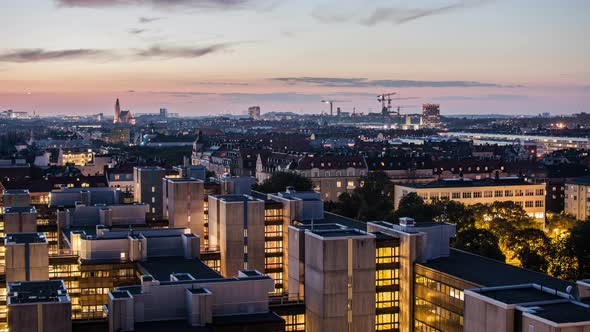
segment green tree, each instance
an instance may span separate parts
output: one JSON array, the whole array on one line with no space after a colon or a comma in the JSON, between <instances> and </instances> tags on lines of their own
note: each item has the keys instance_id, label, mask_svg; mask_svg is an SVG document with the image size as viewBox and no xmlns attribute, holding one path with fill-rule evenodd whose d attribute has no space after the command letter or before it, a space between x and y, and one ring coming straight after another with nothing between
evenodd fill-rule
<instances>
[{"instance_id":1,"label":"green tree","mask_svg":"<svg viewBox=\"0 0 590 332\"><path fill-rule=\"evenodd\" d=\"M457 228L457 232L461 232L475 227L475 220L473 212L470 208L459 202L454 201L450 200L438 200L433 203L436 207L437 206L434 210L440 213L435 219L438 221L456 224Z\"/></svg>"},{"instance_id":2,"label":"green tree","mask_svg":"<svg viewBox=\"0 0 590 332\"><path fill-rule=\"evenodd\" d=\"M590 278L590 222L586 221L587 222L580 222L571 229L567 245L572 249L572 256L576 258L578 262L578 278Z\"/></svg>"},{"instance_id":3,"label":"green tree","mask_svg":"<svg viewBox=\"0 0 590 332\"><path fill-rule=\"evenodd\" d=\"M568 214L562 213L557 214L552 214L548 216L546 223L546 228L550 234L555 235L553 236L558 236L562 233L568 231L575 226L578 222L574 216Z\"/></svg>"},{"instance_id":4,"label":"green tree","mask_svg":"<svg viewBox=\"0 0 590 332\"><path fill-rule=\"evenodd\" d=\"M313 185L310 179L296 173L288 172L278 172L275 173L261 184L255 186L255 190L265 193L274 193L281 192L285 191L287 187L293 187L297 191L309 191L313 189Z\"/></svg>"},{"instance_id":5,"label":"green tree","mask_svg":"<svg viewBox=\"0 0 590 332\"><path fill-rule=\"evenodd\" d=\"M410 193L401 198L397 209L394 214L394 219L397 220L402 217L409 217L413 218L417 221L429 222L434 220L442 215L442 206L433 204L426 204L422 198L415 193Z\"/></svg>"},{"instance_id":6,"label":"green tree","mask_svg":"<svg viewBox=\"0 0 590 332\"><path fill-rule=\"evenodd\" d=\"M361 178L360 185L354 189L352 193L344 193L340 195L338 201L334 203L325 206L330 211L337 214L363 221L392 220L393 210L393 203L388 194L388 189L389 179L385 173L381 172L373 172L368 175Z\"/></svg>"},{"instance_id":7,"label":"green tree","mask_svg":"<svg viewBox=\"0 0 590 332\"><path fill-rule=\"evenodd\" d=\"M570 244L570 235L566 233L552 239L551 241L551 245L553 249L553 254L547 258L548 260L548 268L547 273L558 278L575 281L579 279L579 265L578 258L576 257Z\"/></svg>"},{"instance_id":8,"label":"green tree","mask_svg":"<svg viewBox=\"0 0 590 332\"><path fill-rule=\"evenodd\" d=\"M539 272L546 273L549 266L549 262L548 257L553 256L553 251L551 241L547 235L542 230L533 228L528 228L514 231L506 240L507 251L511 256L512 259L517 259L520 263L522 267L528 268Z\"/></svg>"},{"instance_id":9,"label":"green tree","mask_svg":"<svg viewBox=\"0 0 590 332\"><path fill-rule=\"evenodd\" d=\"M505 261L505 257L498 244L498 238L491 232L484 229L470 228L457 233L454 245L455 248L476 254L486 257L504 262Z\"/></svg>"}]
</instances>

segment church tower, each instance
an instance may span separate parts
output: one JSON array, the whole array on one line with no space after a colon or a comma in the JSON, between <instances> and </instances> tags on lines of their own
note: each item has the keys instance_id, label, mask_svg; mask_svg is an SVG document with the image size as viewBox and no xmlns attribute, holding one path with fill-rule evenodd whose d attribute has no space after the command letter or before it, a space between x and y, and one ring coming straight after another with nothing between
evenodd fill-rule
<instances>
[{"instance_id":1,"label":"church tower","mask_svg":"<svg viewBox=\"0 0 590 332\"><path fill-rule=\"evenodd\" d=\"M118 98L116 99L115 110L113 123L119 123L120 119L120 114L121 112L119 100Z\"/></svg>"}]
</instances>

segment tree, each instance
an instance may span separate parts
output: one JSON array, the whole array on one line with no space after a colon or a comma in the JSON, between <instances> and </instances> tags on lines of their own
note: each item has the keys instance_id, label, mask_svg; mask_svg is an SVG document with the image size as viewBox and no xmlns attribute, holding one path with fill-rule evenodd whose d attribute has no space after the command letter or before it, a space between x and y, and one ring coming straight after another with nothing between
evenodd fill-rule
<instances>
[{"instance_id":1,"label":"tree","mask_svg":"<svg viewBox=\"0 0 590 332\"><path fill-rule=\"evenodd\" d=\"M570 234L564 233L556 237L551 240L551 245L553 249L553 255L548 257L548 266L547 273L558 278L575 281L579 279L579 265L578 258L573 254L573 249L570 245Z\"/></svg>"},{"instance_id":2,"label":"tree","mask_svg":"<svg viewBox=\"0 0 590 332\"><path fill-rule=\"evenodd\" d=\"M568 214L562 213L557 214L553 214L549 215L548 216L546 224L546 228L550 234L554 236L558 236L562 233L568 231L575 226L578 222L574 216Z\"/></svg>"},{"instance_id":3,"label":"tree","mask_svg":"<svg viewBox=\"0 0 590 332\"><path fill-rule=\"evenodd\" d=\"M506 240L507 251L511 256L512 259L520 261L521 266L527 268L540 272L545 273L547 272L549 265L548 257L553 256L553 251L551 241L541 229L527 228L528 229L515 230Z\"/></svg>"},{"instance_id":4,"label":"tree","mask_svg":"<svg viewBox=\"0 0 590 332\"><path fill-rule=\"evenodd\" d=\"M484 229L470 228L457 233L454 245L455 248L476 254L486 257L504 262L505 261L505 257L498 244L498 238L491 232Z\"/></svg>"},{"instance_id":5,"label":"tree","mask_svg":"<svg viewBox=\"0 0 590 332\"><path fill-rule=\"evenodd\" d=\"M393 203L388 194L387 186L389 179L385 173L381 172L374 172L361 178L360 182L360 186L354 189L352 193L344 193L340 195L337 202L327 205L326 208L334 213L359 220L364 221L392 220L393 210Z\"/></svg>"},{"instance_id":6,"label":"tree","mask_svg":"<svg viewBox=\"0 0 590 332\"><path fill-rule=\"evenodd\" d=\"M432 204L436 205L435 211L439 212L440 210L441 214L434 218L438 221L456 224L457 228L457 232L461 232L475 227L475 220L473 212L470 208L466 206L462 203L450 200L437 200Z\"/></svg>"},{"instance_id":7,"label":"tree","mask_svg":"<svg viewBox=\"0 0 590 332\"><path fill-rule=\"evenodd\" d=\"M578 268L578 278L590 278L590 221L580 222L571 229L567 245L571 248L573 257L577 259L579 265Z\"/></svg>"},{"instance_id":8,"label":"tree","mask_svg":"<svg viewBox=\"0 0 590 332\"><path fill-rule=\"evenodd\" d=\"M285 191L287 187L293 187L297 191L312 191L313 185L310 179L296 173L288 172L278 172L273 174L270 178L266 179L262 184L255 186L255 190L265 193L274 193L281 192Z\"/></svg>"},{"instance_id":9,"label":"tree","mask_svg":"<svg viewBox=\"0 0 590 332\"><path fill-rule=\"evenodd\" d=\"M422 198L415 193L410 193L401 198L398 208L394 214L394 219L397 220L402 217L409 217L413 218L417 221L422 221L429 222L434 220L442 214L441 206L432 204L426 204Z\"/></svg>"}]
</instances>

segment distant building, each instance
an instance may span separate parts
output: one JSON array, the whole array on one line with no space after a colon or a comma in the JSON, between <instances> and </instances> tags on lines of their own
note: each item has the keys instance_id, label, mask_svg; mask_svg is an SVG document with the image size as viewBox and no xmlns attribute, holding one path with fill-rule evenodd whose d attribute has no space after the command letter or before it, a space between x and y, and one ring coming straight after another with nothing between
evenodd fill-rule
<instances>
[{"instance_id":1,"label":"distant building","mask_svg":"<svg viewBox=\"0 0 590 332\"><path fill-rule=\"evenodd\" d=\"M481 180L474 180L463 178L446 179L422 184L417 183L411 184L395 185L394 200L395 210L399 207L400 202L402 198L410 193L415 193L424 199L425 203L440 199L444 200L446 199L460 202L466 205L483 204L498 202L512 201L517 205L522 207L529 216L535 218L540 224L544 226L545 218L545 183L535 183L527 182L524 178L516 177L499 177Z\"/></svg>"},{"instance_id":2,"label":"distant building","mask_svg":"<svg viewBox=\"0 0 590 332\"><path fill-rule=\"evenodd\" d=\"M261 110L259 106L253 106L248 109L248 114L250 118L255 120L259 120L261 116Z\"/></svg>"},{"instance_id":3,"label":"distant building","mask_svg":"<svg viewBox=\"0 0 590 332\"><path fill-rule=\"evenodd\" d=\"M135 125L135 119L132 114L131 111L127 110L121 110L120 105L119 99L116 100L116 101L114 113L114 118L113 123L116 124L126 124Z\"/></svg>"},{"instance_id":4,"label":"distant building","mask_svg":"<svg viewBox=\"0 0 590 332\"><path fill-rule=\"evenodd\" d=\"M438 104L424 104L422 110L422 120L424 125L428 127L438 128L440 125L440 105Z\"/></svg>"},{"instance_id":5,"label":"distant building","mask_svg":"<svg viewBox=\"0 0 590 332\"><path fill-rule=\"evenodd\" d=\"M166 118L168 117L168 110L165 108L160 108L159 113L160 111L160 117L165 119Z\"/></svg>"}]
</instances>

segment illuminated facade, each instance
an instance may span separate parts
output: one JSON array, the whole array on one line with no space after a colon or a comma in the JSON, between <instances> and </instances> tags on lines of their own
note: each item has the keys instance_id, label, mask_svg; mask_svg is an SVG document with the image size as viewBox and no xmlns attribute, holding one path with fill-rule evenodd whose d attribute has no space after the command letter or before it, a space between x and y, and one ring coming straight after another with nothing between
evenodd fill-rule
<instances>
[{"instance_id":1,"label":"illuminated facade","mask_svg":"<svg viewBox=\"0 0 590 332\"><path fill-rule=\"evenodd\" d=\"M545 183L531 183L522 178L516 177L500 177L495 179L475 180L459 178L442 180L423 184L413 184L395 185L394 202L396 210L399 206L400 200L409 193L415 193L421 197L427 204L436 200L453 200L467 205L482 204L490 204L496 202L502 202L511 201L523 208L528 215L533 218L543 226L545 221Z\"/></svg>"}]
</instances>

